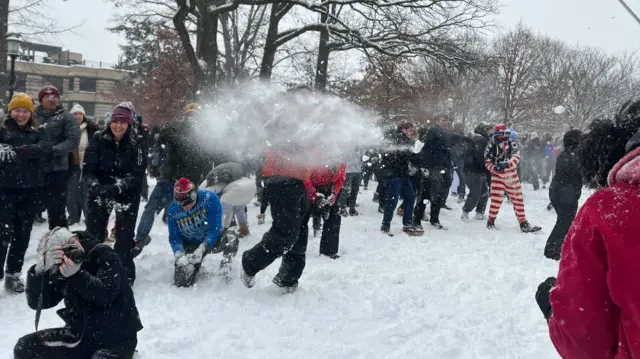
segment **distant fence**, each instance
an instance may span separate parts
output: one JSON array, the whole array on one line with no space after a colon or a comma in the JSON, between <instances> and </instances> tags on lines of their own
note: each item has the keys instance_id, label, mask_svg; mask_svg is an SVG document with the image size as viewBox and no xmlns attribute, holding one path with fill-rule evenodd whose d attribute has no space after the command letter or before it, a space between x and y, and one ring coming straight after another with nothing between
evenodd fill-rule
<instances>
[{"instance_id":1,"label":"distant fence","mask_svg":"<svg viewBox=\"0 0 640 359\"><path fill-rule=\"evenodd\" d=\"M70 61L67 63L59 63L52 59L45 56L31 56L23 55L18 57L18 60L29 62L45 64L49 64L67 66L82 66L94 68L103 68L114 69L116 66L116 64L107 62L99 61L84 60L81 62L74 61Z\"/></svg>"}]
</instances>

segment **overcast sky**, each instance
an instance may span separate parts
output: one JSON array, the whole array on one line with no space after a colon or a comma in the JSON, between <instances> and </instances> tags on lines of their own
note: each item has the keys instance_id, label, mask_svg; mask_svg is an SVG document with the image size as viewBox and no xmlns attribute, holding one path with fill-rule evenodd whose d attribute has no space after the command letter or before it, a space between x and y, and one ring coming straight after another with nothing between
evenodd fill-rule
<instances>
[{"instance_id":1,"label":"overcast sky","mask_svg":"<svg viewBox=\"0 0 640 359\"><path fill-rule=\"evenodd\" d=\"M640 49L640 27L616 0L503 0L504 7L496 19L496 24L505 30L515 26L520 20L535 31L560 39L572 44L578 43L601 48L609 52L635 51ZM106 31L115 8L104 0L69 0L65 2L58 0L51 0L50 9L60 21L72 25L84 23L77 31L77 35L67 34L60 36L61 46L65 49L83 54L85 59L95 61L116 62L118 58L118 44L124 41L118 36ZM627 0L628 4L640 15L640 0Z\"/></svg>"}]
</instances>

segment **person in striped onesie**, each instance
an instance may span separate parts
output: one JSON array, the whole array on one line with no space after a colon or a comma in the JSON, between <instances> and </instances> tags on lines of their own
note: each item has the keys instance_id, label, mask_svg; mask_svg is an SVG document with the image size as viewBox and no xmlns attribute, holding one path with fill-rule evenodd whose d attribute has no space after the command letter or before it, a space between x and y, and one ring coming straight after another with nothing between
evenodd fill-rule
<instances>
[{"instance_id":1,"label":"person in striped onesie","mask_svg":"<svg viewBox=\"0 0 640 359\"><path fill-rule=\"evenodd\" d=\"M520 182L517 171L517 165L521 158L519 152L517 145L510 137L511 131L503 124L498 124L492 134L492 139L485 150L485 166L491 172L490 207L487 228L491 229L495 229L495 220L502 204L505 190L511 201L522 231L527 233L541 230L540 226L533 226L526 220L521 182Z\"/></svg>"}]
</instances>

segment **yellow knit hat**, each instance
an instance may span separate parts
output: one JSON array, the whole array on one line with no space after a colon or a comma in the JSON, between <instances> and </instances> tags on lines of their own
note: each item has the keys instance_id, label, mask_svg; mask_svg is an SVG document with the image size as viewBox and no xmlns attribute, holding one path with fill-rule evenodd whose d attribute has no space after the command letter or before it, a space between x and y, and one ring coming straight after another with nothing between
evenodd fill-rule
<instances>
[{"instance_id":1,"label":"yellow knit hat","mask_svg":"<svg viewBox=\"0 0 640 359\"><path fill-rule=\"evenodd\" d=\"M33 101L31 97L24 93L18 93L13 96L8 106L9 113L16 108L21 108L28 109L32 113L35 111Z\"/></svg>"},{"instance_id":2,"label":"yellow knit hat","mask_svg":"<svg viewBox=\"0 0 640 359\"><path fill-rule=\"evenodd\" d=\"M201 108L201 106L199 104L195 103L190 103L186 105L185 109L185 113L188 113L194 111L196 112L200 110Z\"/></svg>"}]
</instances>

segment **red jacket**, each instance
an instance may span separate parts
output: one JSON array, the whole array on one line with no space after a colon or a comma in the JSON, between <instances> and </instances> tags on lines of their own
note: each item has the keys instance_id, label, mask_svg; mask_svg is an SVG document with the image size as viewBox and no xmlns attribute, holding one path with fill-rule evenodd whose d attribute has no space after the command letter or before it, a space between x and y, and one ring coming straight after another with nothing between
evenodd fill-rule
<instances>
[{"instance_id":1,"label":"red jacket","mask_svg":"<svg viewBox=\"0 0 640 359\"><path fill-rule=\"evenodd\" d=\"M264 166L262 172L263 177L281 176L296 179L303 181L309 181L310 171L307 165L311 160L299 154L295 155L276 150L272 150L265 153Z\"/></svg>"},{"instance_id":2,"label":"red jacket","mask_svg":"<svg viewBox=\"0 0 640 359\"><path fill-rule=\"evenodd\" d=\"M640 147L627 155L613 168L609 175L610 187L600 190L588 199L581 209L565 239L557 282L550 294L552 313L549 322L550 338L563 359L640 359Z\"/></svg>"},{"instance_id":3,"label":"red jacket","mask_svg":"<svg viewBox=\"0 0 640 359\"><path fill-rule=\"evenodd\" d=\"M314 203L316 198L317 187L331 184L333 185L332 194L337 197L341 190L346 179L346 164L342 164L336 167L328 166L311 170L310 180L304 182L307 193L312 203Z\"/></svg>"}]
</instances>

